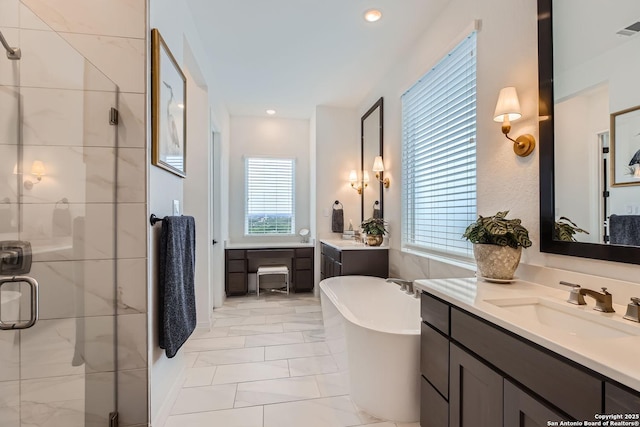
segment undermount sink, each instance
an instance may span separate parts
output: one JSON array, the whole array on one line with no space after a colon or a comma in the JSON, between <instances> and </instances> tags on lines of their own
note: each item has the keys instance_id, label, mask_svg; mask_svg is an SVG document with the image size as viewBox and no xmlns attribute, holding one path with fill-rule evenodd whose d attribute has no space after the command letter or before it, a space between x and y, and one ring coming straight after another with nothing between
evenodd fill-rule
<instances>
[{"instance_id":1,"label":"undermount sink","mask_svg":"<svg viewBox=\"0 0 640 427\"><path fill-rule=\"evenodd\" d=\"M634 336L640 336L640 327L635 324L626 325L611 318L612 316L591 310L592 306L584 306L578 307L569 303L563 304L536 297L528 298L502 299L486 300L484 301L509 312L517 314L520 319L527 321L532 321L565 332L570 335L584 338L593 339L616 338Z\"/></svg>"}]
</instances>

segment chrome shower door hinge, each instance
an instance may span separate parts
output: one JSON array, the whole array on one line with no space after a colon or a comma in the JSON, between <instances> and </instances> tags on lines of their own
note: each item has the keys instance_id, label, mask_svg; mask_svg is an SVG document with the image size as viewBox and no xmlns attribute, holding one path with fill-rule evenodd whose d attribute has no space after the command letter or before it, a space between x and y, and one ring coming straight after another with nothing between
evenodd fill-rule
<instances>
[{"instance_id":1,"label":"chrome shower door hinge","mask_svg":"<svg viewBox=\"0 0 640 427\"><path fill-rule=\"evenodd\" d=\"M118 427L118 412L111 412L109 418L109 427Z\"/></svg>"},{"instance_id":2,"label":"chrome shower door hinge","mask_svg":"<svg viewBox=\"0 0 640 427\"><path fill-rule=\"evenodd\" d=\"M117 109L112 107L111 109L110 107L109 118L109 124L112 125L118 125L119 121L119 113Z\"/></svg>"}]
</instances>

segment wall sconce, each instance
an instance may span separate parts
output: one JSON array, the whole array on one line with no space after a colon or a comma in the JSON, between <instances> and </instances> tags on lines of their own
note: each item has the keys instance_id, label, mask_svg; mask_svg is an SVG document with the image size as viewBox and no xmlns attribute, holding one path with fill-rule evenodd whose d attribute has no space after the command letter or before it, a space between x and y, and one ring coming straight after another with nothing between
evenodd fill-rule
<instances>
[{"instance_id":1,"label":"wall sconce","mask_svg":"<svg viewBox=\"0 0 640 427\"><path fill-rule=\"evenodd\" d=\"M376 172L375 176L377 180L383 184L385 188L389 188L390 186L390 179L388 178L381 179L382 173L383 171L384 173L384 167L383 160L381 156L376 156L374 160L374 162L372 170Z\"/></svg>"},{"instance_id":2,"label":"wall sconce","mask_svg":"<svg viewBox=\"0 0 640 427\"><path fill-rule=\"evenodd\" d=\"M356 170L351 170L349 177L350 184L352 188L358 192L358 194L362 194L363 189L368 186L369 178L368 173L364 171L362 181L359 181L358 176Z\"/></svg>"},{"instance_id":3,"label":"wall sconce","mask_svg":"<svg viewBox=\"0 0 640 427\"><path fill-rule=\"evenodd\" d=\"M24 188L27 190L31 190L35 184L41 183L43 175L46 175L46 171L44 165L42 161L37 160L33 162L30 173L36 177L37 183L30 180L24 180Z\"/></svg>"},{"instance_id":4,"label":"wall sconce","mask_svg":"<svg viewBox=\"0 0 640 427\"><path fill-rule=\"evenodd\" d=\"M535 147L535 139L532 135L528 134L521 135L515 139L511 138L508 134L511 129L510 122L521 118L521 111L517 93L515 87L504 87L500 92L494 115L494 121L498 122L502 122L502 133L510 140L514 142L513 149L518 156L525 157L532 153Z\"/></svg>"}]
</instances>

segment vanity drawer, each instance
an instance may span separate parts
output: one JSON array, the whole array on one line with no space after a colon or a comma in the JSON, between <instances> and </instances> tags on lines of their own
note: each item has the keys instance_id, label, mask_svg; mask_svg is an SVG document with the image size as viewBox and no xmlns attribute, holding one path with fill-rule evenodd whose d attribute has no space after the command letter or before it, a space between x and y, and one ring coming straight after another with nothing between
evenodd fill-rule
<instances>
[{"instance_id":1,"label":"vanity drawer","mask_svg":"<svg viewBox=\"0 0 640 427\"><path fill-rule=\"evenodd\" d=\"M640 410L640 393L625 390L608 382L605 385L605 413L609 414L616 413L638 413Z\"/></svg>"},{"instance_id":2,"label":"vanity drawer","mask_svg":"<svg viewBox=\"0 0 640 427\"><path fill-rule=\"evenodd\" d=\"M312 257L314 249L312 248L297 248L296 250L295 248L295 253L296 257Z\"/></svg>"},{"instance_id":3,"label":"vanity drawer","mask_svg":"<svg viewBox=\"0 0 640 427\"><path fill-rule=\"evenodd\" d=\"M241 259L243 260L229 260L227 263L227 272L232 273L241 273L245 272L245 268L246 264L245 260Z\"/></svg>"},{"instance_id":4,"label":"vanity drawer","mask_svg":"<svg viewBox=\"0 0 640 427\"><path fill-rule=\"evenodd\" d=\"M227 259L244 259L245 257L245 250L227 250Z\"/></svg>"},{"instance_id":5,"label":"vanity drawer","mask_svg":"<svg viewBox=\"0 0 640 427\"><path fill-rule=\"evenodd\" d=\"M322 247L322 254L338 262L341 262L341 251L338 250L330 246L323 244Z\"/></svg>"},{"instance_id":6,"label":"vanity drawer","mask_svg":"<svg viewBox=\"0 0 640 427\"><path fill-rule=\"evenodd\" d=\"M497 368L549 402L576 419L592 419L594 413L602 413L602 381L567 362L542 350L533 343L528 343L459 310L454 308L451 313L451 337L483 359L489 361Z\"/></svg>"},{"instance_id":7,"label":"vanity drawer","mask_svg":"<svg viewBox=\"0 0 640 427\"><path fill-rule=\"evenodd\" d=\"M422 320L428 323L448 336L449 334L449 305L446 304L423 292L421 295L421 316Z\"/></svg>"},{"instance_id":8,"label":"vanity drawer","mask_svg":"<svg viewBox=\"0 0 640 427\"><path fill-rule=\"evenodd\" d=\"M295 268L298 270L310 270L312 267L312 259L310 258L296 258L295 263Z\"/></svg>"},{"instance_id":9,"label":"vanity drawer","mask_svg":"<svg viewBox=\"0 0 640 427\"><path fill-rule=\"evenodd\" d=\"M448 400L449 378L449 340L427 324L421 322L421 350L420 361L421 359L420 369L423 376Z\"/></svg>"}]
</instances>

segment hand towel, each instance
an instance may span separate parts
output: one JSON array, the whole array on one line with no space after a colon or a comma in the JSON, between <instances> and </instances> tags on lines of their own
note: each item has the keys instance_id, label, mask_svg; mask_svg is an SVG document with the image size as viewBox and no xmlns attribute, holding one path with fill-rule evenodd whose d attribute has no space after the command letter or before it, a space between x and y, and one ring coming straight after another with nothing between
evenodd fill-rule
<instances>
[{"instance_id":1,"label":"hand towel","mask_svg":"<svg viewBox=\"0 0 640 427\"><path fill-rule=\"evenodd\" d=\"M334 208L332 214L332 232L337 232L342 233L344 230L344 216L343 209L341 208L337 208L339 209Z\"/></svg>"},{"instance_id":2,"label":"hand towel","mask_svg":"<svg viewBox=\"0 0 640 427\"><path fill-rule=\"evenodd\" d=\"M195 288L194 275L195 269L195 219L190 216L168 216L163 219L160 236L159 273L159 308L160 312L159 333L159 346L164 349L168 358L174 357L196 327Z\"/></svg>"},{"instance_id":3,"label":"hand towel","mask_svg":"<svg viewBox=\"0 0 640 427\"><path fill-rule=\"evenodd\" d=\"M640 215L617 215L613 214L609 218L610 243L614 245L619 245L640 246Z\"/></svg>"}]
</instances>

